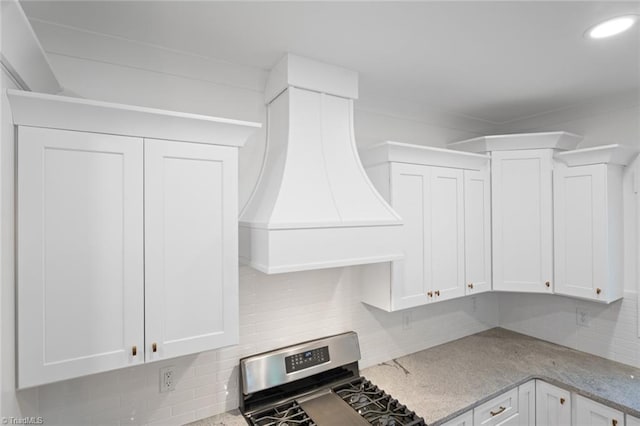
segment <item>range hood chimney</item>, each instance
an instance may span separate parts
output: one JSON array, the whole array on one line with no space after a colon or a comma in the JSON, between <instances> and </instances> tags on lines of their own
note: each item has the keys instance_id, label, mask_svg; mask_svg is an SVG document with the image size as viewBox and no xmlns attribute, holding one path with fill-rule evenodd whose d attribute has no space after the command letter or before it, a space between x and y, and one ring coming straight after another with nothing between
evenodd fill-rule
<instances>
[{"instance_id":1,"label":"range hood chimney","mask_svg":"<svg viewBox=\"0 0 640 426\"><path fill-rule=\"evenodd\" d=\"M401 219L376 191L369 180L359 160L354 137L353 120L353 102L358 96L358 76L356 72L289 54L279 61L268 77L265 92L268 113L266 157L258 184L240 218L240 260L254 268L268 274L398 260L403 257L399 235Z\"/></svg>"}]
</instances>

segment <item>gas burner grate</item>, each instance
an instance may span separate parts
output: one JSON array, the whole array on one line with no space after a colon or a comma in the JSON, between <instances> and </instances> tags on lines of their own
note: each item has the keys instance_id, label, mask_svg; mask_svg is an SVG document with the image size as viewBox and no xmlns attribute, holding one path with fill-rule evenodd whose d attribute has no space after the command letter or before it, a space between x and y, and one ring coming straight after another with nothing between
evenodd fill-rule
<instances>
[{"instance_id":1,"label":"gas burner grate","mask_svg":"<svg viewBox=\"0 0 640 426\"><path fill-rule=\"evenodd\" d=\"M424 420L406 407L364 378L359 378L347 383L333 388L333 391L362 416L371 424L375 426L422 426L426 425Z\"/></svg>"},{"instance_id":2,"label":"gas burner grate","mask_svg":"<svg viewBox=\"0 0 640 426\"><path fill-rule=\"evenodd\" d=\"M283 404L275 408L264 411L256 414L251 417L252 425L259 426L316 426L316 425L302 408L298 404L298 403L294 401L289 403Z\"/></svg>"}]
</instances>

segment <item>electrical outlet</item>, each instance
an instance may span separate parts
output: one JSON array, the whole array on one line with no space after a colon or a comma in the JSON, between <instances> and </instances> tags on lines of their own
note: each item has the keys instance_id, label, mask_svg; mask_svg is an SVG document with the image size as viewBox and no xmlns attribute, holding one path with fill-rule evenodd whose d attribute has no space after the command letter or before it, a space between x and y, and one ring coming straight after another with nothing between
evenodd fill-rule
<instances>
[{"instance_id":1,"label":"electrical outlet","mask_svg":"<svg viewBox=\"0 0 640 426\"><path fill-rule=\"evenodd\" d=\"M590 315L589 311L583 308L577 308L576 311L576 321L578 326L587 327L591 326L590 325Z\"/></svg>"},{"instance_id":2,"label":"electrical outlet","mask_svg":"<svg viewBox=\"0 0 640 426\"><path fill-rule=\"evenodd\" d=\"M403 312L402 321L402 329L404 330L408 330L412 328L412 312L410 311L405 311Z\"/></svg>"},{"instance_id":3,"label":"electrical outlet","mask_svg":"<svg viewBox=\"0 0 640 426\"><path fill-rule=\"evenodd\" d=\"M160 392L162 393L171 391L175 390L175 366L169 366L160 369Z\"/></svg>"}]
</instances>

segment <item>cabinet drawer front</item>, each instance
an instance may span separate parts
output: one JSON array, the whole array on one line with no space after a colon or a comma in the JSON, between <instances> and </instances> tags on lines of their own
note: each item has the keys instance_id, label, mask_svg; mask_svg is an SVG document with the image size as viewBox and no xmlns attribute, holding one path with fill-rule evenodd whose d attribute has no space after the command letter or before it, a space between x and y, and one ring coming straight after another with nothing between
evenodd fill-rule
<instances>
[{"instance_id":1,"label":"cabinet drawer front","mask_svg":"<svg viewBox=\"0 0 640 426\"><path fill-rule=\"evenodd\" d=\"M466 412L443 424L442 426L473 426L473 410L469 410L471 411Z\"/></svg>"},{"instance_id":2,"label":"cabinet drawer front","mask_svg":"<svg viewBox=\"0 0 640 426\"><path fill-rule=\"evenodd\" d=\"M518 389L515 388L479 406L474 409L474 425L479 426L498 425L518 413Z\"/></svg>"}]
</instances>

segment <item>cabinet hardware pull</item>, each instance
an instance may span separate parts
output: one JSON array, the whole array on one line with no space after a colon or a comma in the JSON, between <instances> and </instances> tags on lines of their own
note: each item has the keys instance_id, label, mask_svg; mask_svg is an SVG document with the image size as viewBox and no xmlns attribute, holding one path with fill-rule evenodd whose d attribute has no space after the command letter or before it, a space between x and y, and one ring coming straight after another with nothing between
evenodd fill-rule
<instances>
[{"instance_id":1,"label":"cabinet hardware pull","mask_svg":"<svg viewBox=\"0 0 640 426\"><path fill-rule=\"evenodd\" d=\"M137 346L134 345L132 348L132 356L135 356L133 357L137 356Z\"/></svg>"},{"instance_id":2,"label":"cabinet hardware pull","mask_svg":"<svg viewBox=\"0 0 640 426\"><path fill-rule=\"evenodd\" d=\"M440 291L438 290L436 290L435 293L436 296L440 296Z\"/></svg>"},{"instance_id":3,"label":"cabinet hardware pull","mask_svg":"<svg viewBox=\"0 0 640 426\"><path fill-rule=\"evenodd\" d=\"M618 422L616 419L612 419L612 426L617 426Z\"/></svg>"},{"instance_id":4,"label":"cabinet hardware pull","mask_svg":"<svg viewBox=\"0 0 640 426\"><path fill-rule=\"evenodd\" d=\"M548 281L546 281L545 284L546 287L550 287L550 282Z\"/></svg>"},{"instance_id":5,"label":"cabinet hardware pull","mask_svg":"<svg viewBox=\"0 0 640 426\"><path fill-rule=\"evenodd\" d=\"M506 409L506 407L502 406L500 406L498 410L494 412L495 411L490 411L490 414L492 417L497 415L505 411Z\"/></svg>"},{"instance_id":6,"label":"cabinet hardware pull","mask_svg":"<svg viewBox=\"0 0 640 426\"><path fill-rule=\"evenodd\" d=\"M434 292L430 291L428 293L427 291L427 295L430 297L433 297L433 293Z\"/></svg>"},{"instance_id":7,"label":"cabinet hardware pull","mask_svg":"<svg viewBox=\"0 0 640 426\"><path fill-rule=\"evenodd\" d=\"M565 402L565 398L560 398L560 403L562 406Z\"/></svg>"},{"instance_id":8,"label":"cabinet hardware pull","mask_svg":"<svg viewBox=\"0 0 640 426\"><path fill-rule=\"evenodd\" d=\"M474 287L473 283L469 283L468 286L468 288L473 289Z\"/></svg>"},{"instance_id":9,"label":"cabinet hardware pull","mask_svg":"<svg viewBox=\"0 0 640 426\"><path fill-rule=\"evenodd\" d=\"M155 352L153 353L157 352L157 343L153 342L155 343L152 343L152 352Z\"/></svg>"},{"instance_id":10,"label":"cabinet hardware pull","mask_svg":"<svg viewBox=\"0 0 640 426\"><path fill-rule=\"evenodd\" d=\"M596 292L598 295L601 293L601 289L599 288L598 289L597 287Z\"/></svg>"}]
</instances>

